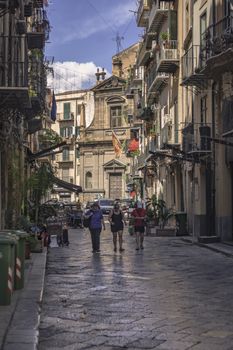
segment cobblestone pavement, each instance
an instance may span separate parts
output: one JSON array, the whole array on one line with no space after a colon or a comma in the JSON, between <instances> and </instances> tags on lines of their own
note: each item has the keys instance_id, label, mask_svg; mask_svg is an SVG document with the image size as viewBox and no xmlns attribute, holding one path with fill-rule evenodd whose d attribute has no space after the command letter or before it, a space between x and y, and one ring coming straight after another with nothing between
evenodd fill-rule
<instances>
[{"instance_id":1,"label":"cobblestone pavement","mask_svg":"<svg viewBox=\"0 0 233 350\"><path fill-rule=\"evenodd\" d=\"M233 259L175 238L145 237L145 251L136 251L134 238L125 233L124 239L125 253L114 253L110 234L108 230L101 234L101 254L92 254L89 233L81 230L70 230L70 247L49 249L45 290L41 319L39 350L75 350L92 349L111 350L124 349L133 350L142 349L171 350L233 350Z\"/></svg>"}]
</instances>

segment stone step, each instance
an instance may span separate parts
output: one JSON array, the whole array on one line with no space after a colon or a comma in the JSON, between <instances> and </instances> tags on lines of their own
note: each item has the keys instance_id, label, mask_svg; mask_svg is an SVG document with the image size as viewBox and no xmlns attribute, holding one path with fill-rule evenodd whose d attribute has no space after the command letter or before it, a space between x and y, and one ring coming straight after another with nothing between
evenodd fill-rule
<instances>
[{"instance_id":1,"label":"stone step","mask_svg":"<svg viewBox=\"0 0 233 350\"><path fill-rule=\"evenodd\" d=\"M198 237L198 242L201 243L206 244L220 242L220 237L218 236L202 236Z\"/></svg>"}]
</instances>

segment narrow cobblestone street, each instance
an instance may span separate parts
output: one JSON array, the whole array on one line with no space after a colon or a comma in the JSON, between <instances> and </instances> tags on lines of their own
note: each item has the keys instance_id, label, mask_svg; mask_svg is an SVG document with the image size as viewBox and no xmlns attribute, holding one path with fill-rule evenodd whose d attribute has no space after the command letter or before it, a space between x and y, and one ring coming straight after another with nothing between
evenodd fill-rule
<instances>
[{"instance_id":1,"label":"narrow cobblestone street","mask_svg":"<svg viewBox=\"0 0 233 350\"><path fill-rule=\"evenodd\" d=\"M129 350L140 349L173 350L233 350L233 294L232 290L233 274L232 259L222 255L183 241L179 238L167 238L145 237L145 250L136 252L134 238L125 233L124 238L125 253L113 253L111 234L108 229L101 234L101 254L92 254L89 234L87 230L70 230L70 247L54 248L49 250L44 298L42 308L39 350L52 349L76 350L87 349L115 350L124 348Z\"/></svg>"}]
</instances>

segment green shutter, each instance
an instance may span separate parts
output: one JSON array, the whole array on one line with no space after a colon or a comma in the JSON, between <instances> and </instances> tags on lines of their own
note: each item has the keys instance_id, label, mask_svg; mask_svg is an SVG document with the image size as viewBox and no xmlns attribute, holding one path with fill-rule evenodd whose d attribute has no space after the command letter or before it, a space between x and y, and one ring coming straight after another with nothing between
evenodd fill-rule
<instances>
[{"instance_id":1,"label":"green shutter","mask_svg":"<svg viewBox=\"0 0 233 350\"><path fill-rule=\"evenodd\" d=\"M64 109L64 119L70 119L70 103L64 103L63 107Z\"/></svg>"},{"instance_id":2,"label":"green shutter","mask_svg":"<svg viewBox=\"0 0 233 350\"><path fill-rule=\"evenodd\" d=\"M173 10L170 10L169 13L168 21L169 25L169 39L172 40L177 40L177 11Z\"/></svg>"},{"instance_id":3,"label":"green shutter","mask_svg":"<svg viewBox=\"0 0 233 350\"><path fill-rule=\"evenodd\" d=\"M64 127L61 127L60 130L60 136L63 137L64 137Z\"/></svg>"}]
</instances>

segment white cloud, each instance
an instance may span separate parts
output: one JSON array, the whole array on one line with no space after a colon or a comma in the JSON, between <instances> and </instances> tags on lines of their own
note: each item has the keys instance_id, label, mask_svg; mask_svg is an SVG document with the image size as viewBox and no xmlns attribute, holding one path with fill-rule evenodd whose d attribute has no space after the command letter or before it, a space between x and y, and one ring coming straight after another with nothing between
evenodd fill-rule
<instances>
[{"instance_id":1,"label":"white cloud","mask_svg":"<svg viewBox=\"0 0 233 350\"><path fill-rule=\"evenodd\" d=\"M54 89L56 93L61 92L89 88L95 85L96 79L95 74L98 68L103 69L98 67L92 62L80 63L73 61L67 61L65 62L55 62L52 66L54 73L54 78L50 75L48 78L48 86ZM110 76L110 72L105 72L107 73L106 77Z\"/></svg>"},{"instance_id":2,"label":"white cloud","mask_svg":"<svg viewBox=\"0 0 233 350\"><path fill-rule=\"evenodd\" d=\"M63 35L60 39L63 43L75 40L88 38L93 34L106 30L113 31L112 35L117 32L119 27L125 25L129 22L133 15L129 10L135 10L135 0L128 0L123 5L119 4L112 8L107 12L96 13L92 16L83 19L78 17L77 20L70 21L63 29Z\"/></svg>"}]
</instances>

